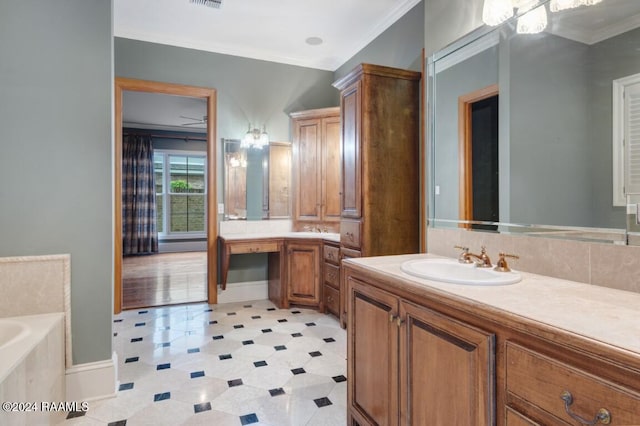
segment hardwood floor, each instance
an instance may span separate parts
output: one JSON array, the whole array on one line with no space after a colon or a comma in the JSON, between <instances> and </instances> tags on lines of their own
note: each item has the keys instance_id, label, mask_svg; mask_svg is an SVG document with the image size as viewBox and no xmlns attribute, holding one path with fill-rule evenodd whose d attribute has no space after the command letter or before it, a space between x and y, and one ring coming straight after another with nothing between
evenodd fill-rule
<instances>
[{"instance_id":1,"label":"hardwood floor","mask_svg":"<svg viewBox=\"0 0 640 426\"><path fill-rule=\"evenodd\" d=\"M207 301L207 251L197 252L165 253L152 255L128 256L123 258L122 280L123 284L123 309L128 309Z\"/></svg>"}]
</instances>

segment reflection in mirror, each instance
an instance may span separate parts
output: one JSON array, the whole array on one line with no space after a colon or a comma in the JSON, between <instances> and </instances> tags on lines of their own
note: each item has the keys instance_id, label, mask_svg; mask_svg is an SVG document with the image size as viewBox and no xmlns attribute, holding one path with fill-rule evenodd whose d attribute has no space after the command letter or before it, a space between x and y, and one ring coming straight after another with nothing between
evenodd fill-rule
<instances>
[{"instance_id":1,"label":"reflection in mirror","mask_svg":"<svg viewBox=\"0 0 640 426\"><path fill-rule=\"evenodd\" d=\"M291 215L291 156L292 152L291 143L271 142L269 149L269 174L268 183L269 217L272 219L289 218Z\"/></svg>"},{"instance_id":2,"label":"reflection in mirror","mask_svg":"<svg viewBox=\"0 0 640 426\"><path fill-rule=\"evenodd\" d=\"M627 210L625 196L615 198L614 181L620 181L620 167L614 165L615 153L622 150L622 138L614 139L617 130L614 126L613 81L640 73L640 28L640 2L633 0L606 0L599 4L551 13L546 2L541 5L548 17L548 25L542 33L518 34L517 21L527 15L516 17L495 29L484 28L468 36L429 59L429 73L431 160L430 225L446 224L472 228L472 221L495 225L492 229L511 232L542 232L564 238L599 239L624 242ZM494 106L487 105L494 95Z\"/></svg>"},{"instance_id":3,"label":"reflection in mirror","mask_svg":"<svg viewBox=\"0 0 640 426\"><path fill-rule=\"evenodd\" d=\"M287 142L270 142L269 146L261 149L242 147L239 139L223 139L222 143L224 151L224 190L225 220L245 220L284 219L290 217L291 155L291 144Z\"/></svg>"},{"instance_id":4,"label":"reflection in mirror","mask_svg":"<svg viewBox=\"0 0 640 426\"><path fill-rule=\"evenodd\" d=\"M247 165L246 150L240 148L240 140L223 139L224 153L224 191L225 219L230 220L247 218L246 197L246 174Z\"/></svg>"}]
</instances>

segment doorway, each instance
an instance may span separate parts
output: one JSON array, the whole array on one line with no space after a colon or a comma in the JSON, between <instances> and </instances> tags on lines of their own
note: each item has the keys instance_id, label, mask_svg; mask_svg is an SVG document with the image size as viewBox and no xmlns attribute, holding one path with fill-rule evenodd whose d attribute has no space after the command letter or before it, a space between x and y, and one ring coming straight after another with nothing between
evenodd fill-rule
<instances>
[{"instance_id":1,"label":"doorway","mask_svg":"<svg viewBox=\"0 0 640 426\"><path fill-rule=\"evenodd\" d=\"M460 187L459 212L460 220L470 222L499 222L499 181L498 158L499 139L498 112L498 85L493 85L465 95L459 98L459 163ZM462 227L476 229L497 230L497 225L470 223L463 223Z\"/></svg>"},{"instance_id":2,"label":"doorway","mask_svg":"<svg viewBox=\"0 0 640 426\"><path fill-rule=\"evenodd\" d=\"M122 210L123 142L123 92L141 92L197 98L203 99L206 104L206 115L201 119L206 125L206 184L208 188L204 202L206 213L206 221L204 232L206 236L206 280L207 302L211 304L217 303L217 234L216 155L215 142L216 93L215 89L122 78L115 78L115 110L114 121L115 125L114 168L114 284L114 313L120 313L123 308L123 214Z\"/></svg>"}]
</instances>

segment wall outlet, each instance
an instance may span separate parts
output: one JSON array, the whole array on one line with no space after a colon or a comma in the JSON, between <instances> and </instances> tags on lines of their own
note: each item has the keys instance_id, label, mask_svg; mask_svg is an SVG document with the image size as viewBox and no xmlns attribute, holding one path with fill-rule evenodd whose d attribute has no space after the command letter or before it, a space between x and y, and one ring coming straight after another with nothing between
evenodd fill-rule
<instances>
[{"instance_id":1,"label":"wall outlet","mask_svg":"<svg viewBox=\"0 0 640 426\"><path fill-rule=\"evenodd\" d=\"M224 204L222 203L218 203L218 214L224 214Z\"/></svg>"}]
</instances>

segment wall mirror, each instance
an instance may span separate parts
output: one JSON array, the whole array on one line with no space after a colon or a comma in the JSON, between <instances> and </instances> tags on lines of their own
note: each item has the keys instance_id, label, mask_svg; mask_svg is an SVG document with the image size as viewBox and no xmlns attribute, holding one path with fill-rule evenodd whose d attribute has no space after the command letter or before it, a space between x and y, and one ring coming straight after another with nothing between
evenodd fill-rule
<instances>
[{"instance_id":1,"label":"wall mirror","mask_svg":"<svg viewBox=\"0 0 640 426\"><path fill-rule=\"evenodd\" d=\"M640 2L633 0L604 0L598 4L557 11L547 2L528 12L519 14L497 27L483 27L435 54L428 61L430 172L429 199L429 226L493 230L504 232L542 233L546 236L626 243L628 225L636 222L636 201L623 192L624 152L622 145L623 121L615 115L624 101L616 98L614 87L621 82L640 82ZM543 14L546 20L543 31L525 34L525 25Z\"/></svg>"},{"instance_id":2,"label":"wall mirror","mask_svg":"<svg viewBox=\"0 0 640 426\"><path fill-rule=\"evenodd\" d=\"M223 139L222 143L224 155L224 203L225 209L224 220L245 220L286 219L291 217L291 142L270 142L268 146L260 149L243 147L239 139Z\"/></svg>"}]
</instances>

